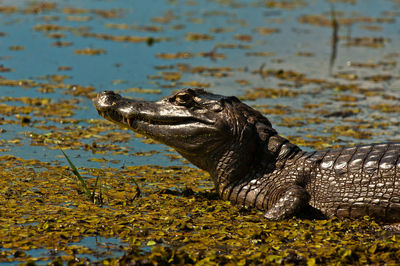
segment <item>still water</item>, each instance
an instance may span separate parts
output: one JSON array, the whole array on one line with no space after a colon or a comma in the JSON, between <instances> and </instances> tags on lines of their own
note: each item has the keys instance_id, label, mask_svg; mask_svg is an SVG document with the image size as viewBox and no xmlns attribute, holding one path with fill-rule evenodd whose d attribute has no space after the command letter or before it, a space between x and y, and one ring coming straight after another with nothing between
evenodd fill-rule
<instances>
[{"instance_id":1,"label":"still water","mask_svg":"<svg viewBox=\"0 0 400 266\"><path fill-rule=\"evenodd\" d=\"M383 89L388 94L398 94L399 82L398 54L399 40L399 4L395 1L298 1L283 2L263 1L101 1L63 1L37 2L21 1L1 1L0 26L0 62L3 79L22 83L28 81L35 82L34 86L8 86L7 82L2 83L0 94L3 100L0 110L12 106L27 105L19 100L11 101L5 97L27 97L51 99L53 103L63 99L74 100L73 115L68 117L76 121L68 129L76 127L84 131L91 119L99 119L90 99L97 92L105 90L120 90L125 96L153 100L168 95L176 89L194 86L203 86L215 93L240 96L255 88L290 88L299 92L298 97L259 98L247 103L255 105L290 107L295 112L289 112L286 116L294 115L308 103L316 103L329 110L341 110L343 102L336 103L333 99L338 95L334 88L323 89L318 83L298 84L292 80L283 80L272 76L264 77L256 71L269 69L299 72L307 77L344 84L355 83L358 87ZM29 159L34 158L47 161L55 160L61 153L56 149L49 149L48 144L32 146L31 132L44 135L50 131L63 131L62 121L48 120L52 115L50 108L46 114L36 115L28 110L24 115L30 116L28 123L19 123L18 111L11 112L3 111L1 116L7 119L1 123L4 153ZM115 155L114 159L131 164L155 163L169 165L171 160L160 153L146 158ZM153 150L167 151L165 147L145 144L133 137L122 145L132 153ZM381 98L356 95L356 107L362 109L354 118L370 119L370 112L364 109ZM72 157L80 157L80 162L91 167L97 164L87 159L113 155L99 155L86 149L73 149ZM272 114L268 116L284 136L301 135L301 128L280 126L281 116ZM66 87L70 88L76 85L95 88L93 92L87 96L66 94ZM336 53L332 61L333 41L332 19L338 21ZM326 133L326 125L314 124L311 132L316 135ZM379 74L389 75L388 79L377 83L367 77ZM134 36L136 41L116 39L122 36ZM78 53L85 49L99 53L95 55ZM80 141L90 144L97 138L88 137ZM353 62L366 64L368 67L354 67ZM51 87L57 85L54 90L39 90L44 86ZM55 126L51 128L38 129L38 125ZM385 119L398 119L388 114ZM311 116L306 110L301 116ZM205 71L194 71L202 66ZM358 94L347 91L343 94Z\"/></svg>"}]
</instances>

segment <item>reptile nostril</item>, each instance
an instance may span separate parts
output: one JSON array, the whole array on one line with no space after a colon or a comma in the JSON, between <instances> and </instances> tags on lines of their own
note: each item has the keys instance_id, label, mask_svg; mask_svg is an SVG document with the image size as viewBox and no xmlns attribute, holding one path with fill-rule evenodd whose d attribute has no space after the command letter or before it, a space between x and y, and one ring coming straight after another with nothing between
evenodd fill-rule
<instances>
[{"instance_id":1,"label":"reptile nostril","mask_svg":"<svg viewBox=\"0 0 400 266\"><path fill-rule=\"evenodd\" d=\"M100 93L102 94L100 95L104 95L104 96L108 95L112 95L116 94L112 91L104 91Z\"/></svg>"},{"instance_id":2,"label":"reptile nostril","mask_svg":"<svg viewBox=\"0 0 400 266\"><path fill-rule=\"evenodd\" d=\"M105 91L97 93L97 99L101 99L99 98L104 97L110 96L116 94L112 91Z\"/></svg>"}]
</instances>

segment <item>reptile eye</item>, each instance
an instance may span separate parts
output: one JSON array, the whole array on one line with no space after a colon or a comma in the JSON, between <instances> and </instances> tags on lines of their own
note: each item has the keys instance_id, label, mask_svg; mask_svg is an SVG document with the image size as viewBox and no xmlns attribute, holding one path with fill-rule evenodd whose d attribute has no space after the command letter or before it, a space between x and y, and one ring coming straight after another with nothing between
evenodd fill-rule
<instances>
[{"instance_id":1,"label":"reptile eye","mask_svg":"<svg viewBox=\"0 0 400 266\"><path fill-rule=\"evenodd\" d=\"M186 105L190 104L193 100L193 96L191 94L187 93L180 93L182 94L178 94L175 96L175 100L178 104L182 105Z\"/></svg>"}]
</instances>

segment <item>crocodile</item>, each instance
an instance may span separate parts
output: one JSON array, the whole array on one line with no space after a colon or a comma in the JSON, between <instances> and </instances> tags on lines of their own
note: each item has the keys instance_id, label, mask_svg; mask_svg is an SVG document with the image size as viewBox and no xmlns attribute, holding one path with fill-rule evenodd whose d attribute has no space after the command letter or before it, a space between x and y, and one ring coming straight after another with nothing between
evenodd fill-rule
<instances>
[{"instance_id":1,"label":"crocodile","mask_svg":"<svg viewBox=\"0 0 400 266\"><path fill-rule=\"evenodd\" d=\"M319 151L305 151L278 134L266 117L233 96L229 97L213 94L201 89L184 89L158 101L142 101L125 98L111 91L100 92L93 101L98 113L106 119L149 137L171 147L196 166L208 172L213 180L219 197L238 205L261 210L266 218L272 220L280 220L295 217L327 218L334 217L355 219L367 216L385 224L399 224L400 217L400 143L385 143L355 146Z\"/></svg>"}]
</instances>

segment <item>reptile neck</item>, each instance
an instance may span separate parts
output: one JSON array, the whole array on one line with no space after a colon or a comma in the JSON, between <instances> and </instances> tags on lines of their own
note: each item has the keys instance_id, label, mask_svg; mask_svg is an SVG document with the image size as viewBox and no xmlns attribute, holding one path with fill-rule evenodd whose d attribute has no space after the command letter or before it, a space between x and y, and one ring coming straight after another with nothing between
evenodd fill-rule
<instances>
[{"instance_id":1,"label":"reptile neck","mask_svg":"<svg viewBox=\"0 0 400 266\"><path fill-rule=\"evenodd\" d=\"M256 206L255 200L250 199L246 199L247 195L250 190L258 190L260 194L257 198L263 198L269 191L269 183L277 182L275 181L285 167L291 165L291 161L301 157L304 152L298 147L279 135L274 135L264 141L257 143L255 152L244 152L242 147L238 145L230 145L230 149L225 149L218 162L214 171L209 171L216 185L218 193L222 199L231 201L238 204L249 206Z\"/></svg>"}]
</instances>

